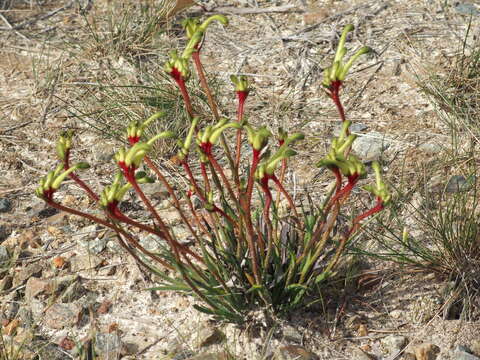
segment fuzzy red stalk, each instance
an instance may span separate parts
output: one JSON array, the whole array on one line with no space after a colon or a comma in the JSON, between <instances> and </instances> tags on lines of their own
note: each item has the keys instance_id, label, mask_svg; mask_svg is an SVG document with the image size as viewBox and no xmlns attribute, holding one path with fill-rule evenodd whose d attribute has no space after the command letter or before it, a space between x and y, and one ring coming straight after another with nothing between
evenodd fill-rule
<instances>
[{"instance_id":1,"label":"fuzzy red stalk","mask_svg":"<svg viewBox=\"0 0 480 360\"><path fill-rule=\"evenodd\" d=\"M186 87L185 80L180 72L174 67L170 73L170 74L177 84L181 92L187 112L190 118L194 117L193 109L189 95Z\"/></svg>"},{"instance_id":2,"label":"fuzzy red stalk","mask_svg":"<svg viewBox=\"0 0 480 360\"><path fill-rule=\"evenodd\" d=\"M247 91L238 91L236 92L238 101L237 114L237 122L240 123L243 121L244 109L245 102L247 97L248 97L249 92ZM241 151L241 143L242 133L241 129L237 129L236 142L236 154L235 165L238 169L240 163Z\"/></svg>"},{"instance_id":3,"label":"fuzzy red stalk","mask_svg":"<svg viewBox=\"0 0 480 360\"><path fill-rule=\"evenodd\" d=\"M71 179L75 181L75 183L83 189L91 199L98 203L99 199L99 196L93 192L93 190L74 173L73 172L68 175ZM64 167L67 171L70 167L69 163L70 149L67 149L65 154L64 161Z\"/></svg>"},{"instance_id":4,"label":"fuzzy red stalk","mask_svg":"<svg viewBox=\"0 0 480 360\"><path fill-rule=\"evenodd\" d=\"M339 113L341 121L343 122L346 120L345 115L344 109L339 96L340 89L343 83L342 81L337 80L332 82L331 86L329 87L329 91L328 93L331 98L335 104ZM347 130L347 135L349 135L348 131Z\"/></svg>"}]
</instances>

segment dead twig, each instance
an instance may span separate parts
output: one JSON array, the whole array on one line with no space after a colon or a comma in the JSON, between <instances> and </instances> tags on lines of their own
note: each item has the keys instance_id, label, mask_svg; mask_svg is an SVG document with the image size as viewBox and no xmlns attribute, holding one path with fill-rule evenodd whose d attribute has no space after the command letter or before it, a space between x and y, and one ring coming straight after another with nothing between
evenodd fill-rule
<instances>
[{"instance_id":1,"label":"dead twig","mask_svg":"<svg viewBox=\"0 0 480 360\"><path fill-rule=\"evenodd\" d=\"M247 8L225 7L216 7L208 11L207 13L222 13L240 15L253 14L276 13L289 13L294 12L299 13L303 13L306 11L299 9L294 5L290 5L278 6L263 8Z\"/></svg>"},{"instance_id":2,"label":"dead twig","mask_svg":"<svg viewBox=\"0 0 480 360\"><path fill-rule=\"evenodd\" d=\"M0 27L0 30L9 30L14 31L22 29L36 23L36 22L47 19L55 15L60 12L70 9L76 2L76 0L73 0L61 7L53 10L49 12L43 14L39 14L29 19L25 20L18 24L12 27Z\"/></svg>"}]
</instances>

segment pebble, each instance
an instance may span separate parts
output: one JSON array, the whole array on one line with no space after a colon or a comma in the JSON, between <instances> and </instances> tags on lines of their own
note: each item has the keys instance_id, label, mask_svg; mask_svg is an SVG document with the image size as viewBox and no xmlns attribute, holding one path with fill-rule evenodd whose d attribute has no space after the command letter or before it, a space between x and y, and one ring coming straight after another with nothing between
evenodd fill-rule
<instances>
[{"instance_id":1,"label":"pebble","mask_svg":"<svg viewBox=\"0 0 480 360\"><path fill-rule=\"evenodd\" d=\"M369 354L358 348L354 348L351 354L351 359L354 360L372 360L375 358Z\"/></svg>"},{"instance_id":2,"label":"pebble","mask_svg":"<svg viewBox=\"0 0 480 360\"><path fill-rule=\"evenodd\" d=\"M383 345L384 350L388 353L392 355L396 354L401 351L406 344L408 339L404 336L393 335L389 335L381 340L381 344Z\"/></svg>"},{"instance_id":3,"label":"pebble","mask_svg":"<svg viewBox=\"0 0 480 360\"><path fill-rule=\"evenodd\" d=\"M472 180L467 180L464 176L460 175L453 175L448 181L445 190L448 193L454 193L458 192L467 191L472 187Z\"/></svg>"},{"instance_id":4,"label":"pebble","mask_svg":"<svg viewBox=\"0 0 480 360\"><path fill-rule=\"evenodd\" d=\"M95 345L95 349L99 356L103 359L118 359L122 350L122 342L119 335L115 332L112 333L96 333L94 345Z\"/></svg>"},{"instance_id":5,"label":"pebble","mask_svg":"<svg viewBox=\"0 0 480 360\"><path fill-rule=\"evenodd\" d=\"M38 277L40 276L42 272L42 268L40 264L34 263L23 267L19 271L14 274L13 285L15 287L22 285L29 279L32 277Z\"/></svg>"},{"instance_id":6,"label":"pebble","mask_svg":"<svg viewBox=\"0 0 480 360\"><path fill-rule=\"evenodd\" d=\"M289 325L286 325L283 329L283 335L285 339L285 340L290 341L296 343L301 343L303 339L303 334L294 327Z\"/></svg>"},{"instance_id":7,"label":"pebble","mask_svg":"<svg viewBox=\"0 0 480 360\"><path fill-rule=\"evenodd\" d=\"M231 357L228 353L224 352L220 352L222 353L210 353L202 354L191 357L186 358L186 360L227 360L231 359Z\"/></svg>"},{"instance_id":8,"label":"pebble","mask_svg":"<svg viewBox=\"0 0 480 360\"><path fill-rule=\"evenodd\" d=\"M459 3L454 6L455 11L459 13L459 14L471 16L480 16L480 11L476 8L474 4L463 3Z\"/></svg>"},{"instance_id":9,"label":"pebble","mask_svg":"<svg viewBox=\"0 0 480 360\"><path fill-rule=\"evenodd\" d=\"M455 348L454 355L456 360L480 360L480 358L472 354L471 353L470 349L464 346L458 346Z\"/></svg>"},{"instance_id":10,"label":"pebble","mask_svg":"<svg viewBox=\"0 0 480 360\"><path fill-rule=\"evenodd\" d=\"M441 152L443 148L442 147L441 145L434 143L422 143L418 148L422 151L429 154L437 154Z\"/></svg>"},{"instance_id":11,"label":"pebble","mask_svg":"<svg viewBox=\"0 0 480 360\"><path fill-rule=\"evenodd\" d=\"M376 160L380 157L384 150L388 149L390 145L384 135L380 133L374 131L366 134L357 138L354 142L352 146L352 150L363 160L368 161Z\"/></svg>"},{"instance_id":12,"label":"pebble","mask_svg":"<svg viewBox=\"0 0 480 360\"><path fill-rule=\"evenodd\" d=\"M435 360L437 356L440 351L439 347L433 344L429 343L425 343L418 346L414 349L416 360Z\"/></svg>"},{"instance_id":13,"label":"pebble","mask_svg":"<svg viewBox=\"0 0 480 360\"><path fill-rule=\"evenodd\" d=\"M11 233L11 229L6 225L4 224L0 224L0 242L4 241Z\"/></svg>"},{"instance_id":14,"label":"pebble","mask_svg":"<svg viewBox=\"0 0 480 360\"><path fill-rule=\"evenodd\" d=\"M144 247L147 251L154 252L156 252L160 250L168 244L163 240L156 236L151 234L141 238L139 241L140 245Z\"/></svg>"},{"instance_id":15,"label":"pebble","mask_svg":"<svg viewBox=\"0 0 480 360\"><path fill-rule=\"evenodd\" d=\"M3 213L11 211L13 206L12 207L12 203L9 199L5 198L0 198L0 213Z\"/></svg>"},{"instance_id":16,"label":"pebble","mask_svg":"<svg viewBox=\"0 0 480 360\"><path fill-rule=\"evenodd\" d=\"M360 133L368 128L367 125L360 123L352 123L349 128L351 133ZM341 124L334 129L333 134L335 136L339 136L342 128Z\"/></svg>"},{"instance_id":17,"label":"pebble","mask_svg":"<svg viewBox=\"0 0 480 360\"><path fill-rule=\"evenodd\" d=\"M10 256L8 251L6 247L1 245L0 246L0 267L4 267L10 259Z\"/></svg>"},{"instance_id":18,"label":"pebble","mask_svg":"<svg viewBox=\"0 0 480 360\"><path fill-rule=\"evenodd\" d=\"M89 269L95 268L100 265L103 261L102 259L95 255L91 254L81 255L82 254L77 254L77 255L71 258L70 261L70 268L72 272L76 272Z\"/></svg>"},{"instance_id":19,"label":"pebble","mask_svg":"<svg viewBox=\"0 0 480 360\"><path fill-rule=\"evenodd\" d=\"M272 360L319 360L319 357L315 354L309 351L302 346L292 345L282 346L277 348L273 356Z\"/></svg>"},{"instance_id":20,"label":"pebble","mask_svg":"<svg viewBox=\"0 0 480 360\"><path fill-rule=\"evenodd\" d=\"M196 344L198 348L206 347L211 345L220 343L224 341L226 337L224 333L216 327L210 324L206 324L201 327L196 336Z\"/></svg>"},{"instance_id":21,"label":"pebble","mask_svg":"<svg viewBox=\"0 0 480 360\"><path fill-rule=\"evenodd\" d=\"M53 329L57 329L68 328L74 326L78 321L80 317L82 309L75 304L71 303L69 304L55 303L46 310L44 317L45 324L49 327Z\"/></svg>"}]
</instances>

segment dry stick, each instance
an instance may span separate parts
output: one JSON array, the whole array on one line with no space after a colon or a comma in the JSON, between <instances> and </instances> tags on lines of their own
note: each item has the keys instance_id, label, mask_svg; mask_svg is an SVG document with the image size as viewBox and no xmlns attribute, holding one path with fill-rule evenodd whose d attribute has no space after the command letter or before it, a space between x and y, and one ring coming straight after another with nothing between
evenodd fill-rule
<instances>
[{"instance_id":1,"label":"dry stick","mask_svg":"<svg viewBox=\"0 0 480 360\"><path fill-rule=\"evenodd\" d=\"M19 30L25 28L25 27L33 24L41 20L44 20L55 15L60 12L68 9L72 7L77 1L78 0L72 0L66 5L62 7L53 10L45 14L41 14L34 17L30 19L24 21L17 25L13 26L13 28L7 30ZM0 30L5 30L5 28L0 28Z\"/></svg>"},{"instance_id":2,"label":"dry stick","mask_svg":"<svg viewBox=\"0 0 480 360\"><path fill-rule=\"evenodd\" d=\"M303 13L305 11L300 9L296 9L296 5L285 5L281 6L277 6L262 8L247 8L225 7L215 7L207 12L218 13L227 13L239 15L253 14L274 13L287 13L285 12L291 13L295 12L299 13Z\"/></svg>"}]
</instances>

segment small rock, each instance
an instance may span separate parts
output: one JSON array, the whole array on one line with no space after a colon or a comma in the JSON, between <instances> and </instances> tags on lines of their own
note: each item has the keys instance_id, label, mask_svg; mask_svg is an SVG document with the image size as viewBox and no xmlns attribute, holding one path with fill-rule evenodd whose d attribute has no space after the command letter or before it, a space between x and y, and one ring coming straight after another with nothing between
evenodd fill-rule
<instances>
[{"instance_id":1,"label":"small rock","mask_svg":"<svg viewBox=\"0 0 480 360\"><path fill-rule=\"evenodd\" d=\"M207 324L201 328L197 335L196 342L198 348L206 347L211 345L220 343L225 340L225 334L216 327L209 324Z\"/></svg>"},{"instance_id":2,"label":"small rock","mask_svg":"<svg viewBox=\"0 0 480 360\"><path fill-rule=\"evenodd\" d=\"M77 255L71 258L70 261L70 267L72 272L76 272L89 269L95 268L101 264L102 263L102 259L92 254L88 254L86 255Z\"/></svg>"},{"instance_id":3,"label":"small rock","mask_svg":"<svg viewBox=\"0 0 480 360\"><path fill-rule=\"evenodd\" d=\"M62 295L59 295L59 302L63 303L67 303L72 302L79 299L87 293L87 291L83 285L82 286L81 278L77 276L67 276L57 280L57 286L56 293Z\"/></svg>"},{"instance_id":4,"label":"small rock","mask_svg":"<svg viewBox=\"0 0 480 360\"><path fill-rule=\"evenodd\" d=\"M38 351L38 355L40 359L57 360L67 360L72 358L71 356L67 355L62 351L60 350L58 346L51 344L47 344L49 345L44 346Z\"/></svg>"},{"instance_id":5,"label":"small rock","mask_svg":"<svg viewBox=\"0 0 480 360\"><path fill-rule=\"evenodd\" d=\"M191 357L195 358L194 354L192 351L188 350L179 350L179 352L175 354L172 358L172 360L189 360L193 358ZM209 355L208 353L207 355Z\"/></svg>"},{"instance_id":6,"label":"small rock","mask_svg":"<svg viewBox=\"0 0 480 360\"><path fill-rule=\"evenodd\" d=\"M6 247L2 245L0 245L0 268L2 268L7 265L10 259L10 256L8 251Z\"/></svg>"},{"instance_id":7,"label":"small rock","mask_svg":"<svg viewBox=\"0 0 480 360\"><path fill-rule=\"evenodd\" d=\"M357 333L359 337L369 336L368 335L368 329L366 325L364 324L360 324L358 328L358 329Z\"/></svg>"},{"instance_id":8,"label":"small rock","mask_svg":"<svg viewBox=\"0 0 480 360\"><path fill-rule=\"evenodd\" d=\"M383 345L385 351L388 353L392 355L396 354L402 350L406 344L407 342L407 338L403 336L391 335L389 335L381 340L381 344Z\"/></svg>"},{"instance_id":9,"label":"small rock","mask_svg":"<svg viewBox=\"0 0 480 360\"><path fill-rule=\"evenodd\" d=\"M362 160L369 161L375 160L379 158L384 150L388 149L390 145L386 140L383 134L374 131L358 137L354 142L352 146L352 149Z\"/></svg>"},{"instance_id":10,"label":"small rock","mask_svg":"<svg viewBox=\"0 0 480 360\"><path fill-rule=\"evenodd\" d=\"M34 263L35 264L30 264L22 268L17 272L14 275L13 283L13 287L16 287L22 285L29 279L32 277L38 277L40 276L42 272L42 268L40 264Z\"/></svg>"},{"instance_id":11,"label":"small rock","mask_svg":"<svg viewBox=\"0 0 480 360\"><path fill-rule=\"evenodd\" d=\"M459 3L454 6L455 11L459 13L459 14L471 16L478 16L480 15L480 11L476 8L474 4L464 3Z\"/></svg>"},{"instance_id":12,"label":"small rock","mask_svg":"<svg viewBox=\"0 0 480 360\"><path fill-rule=\"evenodd\" d=\"M358 348L354 348L351 355L351 359L354 360L372 360L375 358L369 354Z\"/></svg>"},{"instance_id":13,"label":"small rock","mask_svg":"<svg viewBox=\"0 0 480 360\"><path fill-rule=\"evenodd\" d=\"M416 360L435 360L437 356L440 351L439 347L433 344L429 343L425 343L415 347L414 352L415 352Z\"/></svg>"},{"instance_id":14,"label":"small rock","mask_svg":"<svg viewBox=\"0 0 480 360\"><path fill-rule=\"evenodd\" d=\"M303 339L303 335L294 327L289 325L286 325L283 329L283 335L285 339L285 340L297 343L301 343Z\"/></svg>"},{"instance_id":15,"label":"small rock","mask_svg":"<svg viewBox=\"0 0 480 360\"><path fill-rule=\"evenodd\" d=\"M360 123L352 123L349 128L351 133L360 133L368 128L367 125ZM342 128L342 126L338 126L334 129L333 134L335 136L339 136Z\"/></svg>"},{"instance_id":16,"label":"small rock","mask_svg":"<svg viewBox=\"0 0 480 360\"><path fill-rule=\"evenodd\" d=\"M17 314L17 316L25 327L28 328L32 327L34 323L32 312L26 307L25 306L21 306L18 311Z\"/></svg>"},{"instance_id":17,"label":"small rock","mask_svg":"<svg viewBox=\"0 0 480 360\"><path fill-rule=\"evenodd\" d=\"M442 147L441 145L434 143L422 143L418 148L426 153L431 154L437 154L441 152L443 148Z\"/></svg>"},{"instance_id":18,"label":"small rock","mask_svg":"<svg viewBox=\"0 0 480 360\"><path fill-rule=\"evenodd\" d=\"M472 186L472 180L468 181L464 176L458 175L454 175L449 179L447 184L445 190L448 193L453 193L465 191L469 190Z\"/></svg>"},{"instance_id":19,"label":"small rock","mask_svg":"<svg viewBox=\"0 0 480 360\"><path fill-rule=\"evenodd\" d=\"M457 346L454 352L455 359L458 360L480 360L480 358L472 354L471 353L470 349L464 346Z\"/></svg>"},{"instance_id":20,"label":"small rock","mask_svg":"<svg viewBox=\"0 0 480 360\"><path fill-rule=\"evenodd\" d=\"M12 286L13 281L13 277L9 275L5 275L0 281L0 292L3 291L9 290Z\"/></svg>"},{"instance_id":21,"label":"small rock","mask_svg":"<svg viewBox=\"0 0 480 360\"><path fill-rule=\"evenodd\" d=\"M0 242L4 241L11 233L11 228L5 224L0 224Z\"/></svg>"},{"instance_id":22,"label":"small rock","mask_svg":"<svg viewBox=\"0 0 480 360\"><path fill-rule=\"evenodd\" d=\"M79 321L81 314L82 309L78 306L72 303L68 304L55 303L46 311L44 319L47 326L53 329L61 329L67 327L72 327Z\"/></svg>"},{"instance_id":23,"label":"small rock","mask_svg":"<svg viewBox=\"0 0 480 360\"><path fill-rule=\"evenodd\" d=\"M220 353L210 353L202 354L187 358L186 360L230 360L231 356L227 353L226 352L222 352Z\"/></svg>"},{"instance_id":24,"label":"small rock","mask_svg":"<svg viewBox=\"0 0 480 360\"><path fill-rule=\"evenodd\" d=\"M12 207L12 203L9 199L5 198L0 198L0 213L5 213L11 211L13 206Z\"/></svg>"},{"instance_id":25,"label":"small rock","mask_svg":"<svg viewBox=\"0 0 480 360\"><path fill-rule=\"evenodd\" d=\"M157 181L153 183L149 183L141 185L142 189L142 191L146 194L148 198L155 199L164 199L170 196L165 186L162 183Z\"/></svg>"},{"instance_id":26,"label":"small rock","mask_svg":"<svg viewBox=\"0 0 480 360\"><path fill-rule=\"evenodd\" d=\"M41 294L46 293L51 293L52 289L52 285L50 281L34 277L30 277L32 278L29 278L26 284L25 293L25 298L29 304L33 298L36 297Z\"/></svg>"},{"instance_id":27,"label":"small rock","mask_svg":"<svg viewBox=\"0 0 480 360\"><path fill-rule=\"evenodd\" d=\"M472 353L478 356L480 356L480 339L476 339L478 340L473 340L473 341L470 347L472 351Z\"/></svg>"},{"instance_id":28,"label":"small rock","mask_svg":"<svg viewBox=\"0 0 480 360\"><path fill-rule=\"evenodd\" d=\"M401 310L394 310L389 313L390 317L392 317L394 319L399 319L403 316L405 312Z\"/></svg>"},{"instance_id":29,"label":"small rock","mask_svg":"<svg viewBox=\"0 0 480 360\"><path fill-rule=\"evenodd\" d=\"M94 158L96 162L108 162L112 159L114 155L114 150L113 152L114 147L112 145L103 143L96 143L98 144L93 147L93 158Z\"/></svg>"},{"instance_id":30,"label":"small rock","mask_svg":"<svg viewBox=\"0 0 480 360\"><path fill-rule=\"evenodd\" d=\"M103 359L116 359L119 357L122 350L122 343L119 335L115 332L111 333L97 333L95 336L95 341L94 343L95 349L99 356Z\"/></svg>"},{"instance_id":31,"label":"small rock","mask_svg":"<svg viewBox=\"0 0 480 360\"><path fill-rule=\"evenodd\" d=\"M289 345L287 346L282 346L277 349L274 354L272 360L319 360L319 357L315 354L307 350L303 346Z\"/></svg>"},{"instance_id":32,"label":"small rock","mask_svg":"<svg viewBox=\"0 0 480 360\"><path fill-rule=\"evenodd\" d=\"M153 252L157 252L167 245L167 243L162 239L154 235L150 234L140 239L139 243L142 246L148 251Z\"/></svg>"},{"instance_id":33,"label":"small rock","mask_svg":"<svg viewBox=\"0 0 480 360\"><path fill-rule=\"evenodd\" d=\"M34 321L39 321L43 320L44 316L44 311L45 307L44 303L40 300L35 298L33 298L28 305L32 315Z\"/></svg>"},{"instance_id":34,"label":"small rock","mask_svg":"<svg viewBox=\"0 0 480 360\"><path fill-rule=\"evenodd\" d=\"M86 227L80 230L79 233L83 234L86 236L78 241L86 249L89 254L93 254L97 255L104 250L107 244L108 239L97 236L102 229L98 225L94 224Z\"/></svg>"}]
</instances>

